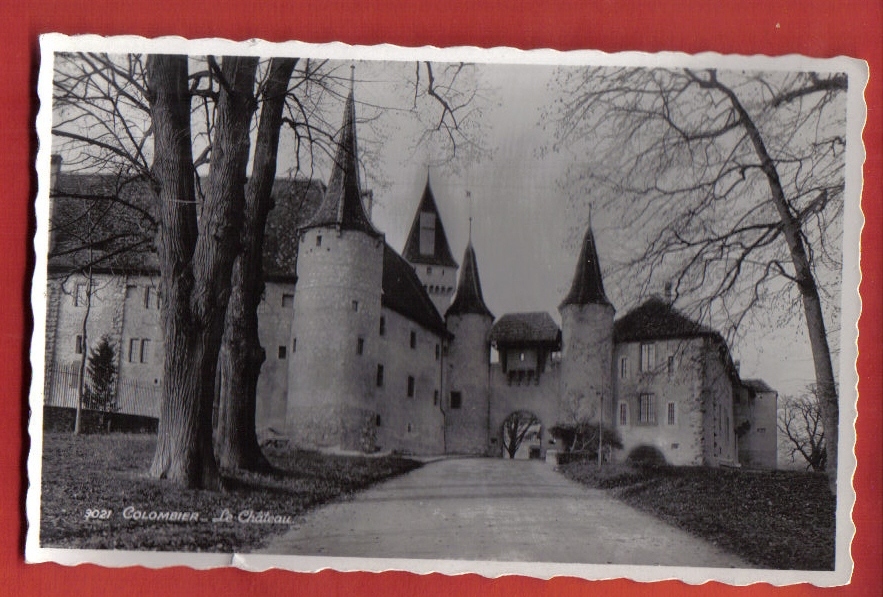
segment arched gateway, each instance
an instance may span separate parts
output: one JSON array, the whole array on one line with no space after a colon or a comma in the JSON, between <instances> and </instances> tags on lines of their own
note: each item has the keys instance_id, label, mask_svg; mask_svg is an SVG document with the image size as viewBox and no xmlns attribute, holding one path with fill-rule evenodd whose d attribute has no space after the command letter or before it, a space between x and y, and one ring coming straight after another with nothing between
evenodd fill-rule
<instances>
[{"instance_id":1,"label":"arched gateway","mask_svg":"<svg viewBox=\"0 0 883 597\"><path fill-rule=\"evenodd\" d=\"M526 410L520 410L512 413L505 419L501 428L502 444L502 457L512 459L538 459L542 457L542 421L533 413Z\"/></svg>"}]
</instances>

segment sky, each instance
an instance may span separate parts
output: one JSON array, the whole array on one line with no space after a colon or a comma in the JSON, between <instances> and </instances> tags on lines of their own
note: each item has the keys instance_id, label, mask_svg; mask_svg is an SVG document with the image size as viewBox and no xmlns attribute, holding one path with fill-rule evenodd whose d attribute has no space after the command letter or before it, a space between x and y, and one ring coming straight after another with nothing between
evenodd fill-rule
<instances>
[{"instance_id":1,"label":"sky","mask_svg":"<svg viewBox=\"0 0 883 597\"><path fill-rule=\"evenodd\" d=\"M376 106L401 105L402 88L391 83L411 74L413 63L408 66L357 64L355 91L360 146L371 153L371 168L362 172L363 185L375 191L374 221L392 247L401 252L428 176L455 259L461 260L469 235L469 220L472 216L472 241L476 251L485 301L497 317L508 312L547 311L559 322L557 308L571 285L580 241L588 225L590 197L574 197L563 182L574 157L567 150L548 152L553 140L549 128L541 126L541 115L548 110L554 95L554 66L479 65L473 83L485 91L480 100L481 114L474 132L485 151L445 166L430 165L438 152L426 145L414 147L424 127L396 110L378 114ZM732 357L740 361L742 378L762 378L782 394L800 394L815 378L802 314L772 328L756 324L731 344ZM648 297L622 293L609 273L615 265L627 259L635 249L607 213L596 207L591 217L606 289L619 318ZM771 327L779 318L771 313L765 320ZM327 169L321 167L319 177L327 176Z\"/></svg>"}]
</instances>

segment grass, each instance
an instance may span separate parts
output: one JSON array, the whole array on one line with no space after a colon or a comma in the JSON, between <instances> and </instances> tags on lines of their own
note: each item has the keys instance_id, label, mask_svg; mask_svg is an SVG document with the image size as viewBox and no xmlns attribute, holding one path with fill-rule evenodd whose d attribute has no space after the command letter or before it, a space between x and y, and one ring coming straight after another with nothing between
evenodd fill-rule
<instances>
[{"instance_id":1,"label":"grass","mask_svg":"<svg viewBox=\"0 0 883 597\"><path fill-rule=\"evenodd\" d=\"M776 569L832 570L834 566L835 542L835 498L828 490L827 479L823 474L793 471L756 472L698 467L633 468L627 465L607 465L599 473L596 463L581 462L562 466L563 473L582 484L607 490L623 501L737 554L754 565Z\"/></svg>"},{"instance_id":2,"label":"grass","mask_svg":"<svg viewBox=\"0 0 883 597\"><path fill-rule=\"evenodd\" d=\"M308 509L418 467L420 463L400 457L358 457L325 455L321 453L274 448L264 451L277 470L270 474L240 473L224 476L224 491L187 490L146 476L155 447L155 436L121 434L73 436L67 433L46 433L43 439L42 486L40 546L69 548L219 552L248 551L261 547L269 537L287 531L289 524L242 524L238 522L210 522L226 508L235 518L244 510L294 517ZM140 511L199 512L198 522L139 521L123 517L124 509L131 506ZM88 509L113 511L108 520L85 519Z\"/></svg>"}]
</instances>

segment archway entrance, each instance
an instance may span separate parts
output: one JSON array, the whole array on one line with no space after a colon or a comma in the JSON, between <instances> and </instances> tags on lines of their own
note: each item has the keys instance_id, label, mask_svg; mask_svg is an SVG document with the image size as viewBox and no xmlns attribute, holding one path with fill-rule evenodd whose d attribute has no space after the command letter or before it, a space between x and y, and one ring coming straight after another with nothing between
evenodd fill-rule
<instances>
[{"instance_id":1,"label":"archway entrance","mask_svg":"<svg viewBox=\"0 0 883 597\"><path fill-rule=\"evenodd\" d=\"M502 457L512 459L540 459L542 455L542 422L533 412L523 410L511 413L504 421L501 429L502 441Z\"/></svg>"}]
</instances>

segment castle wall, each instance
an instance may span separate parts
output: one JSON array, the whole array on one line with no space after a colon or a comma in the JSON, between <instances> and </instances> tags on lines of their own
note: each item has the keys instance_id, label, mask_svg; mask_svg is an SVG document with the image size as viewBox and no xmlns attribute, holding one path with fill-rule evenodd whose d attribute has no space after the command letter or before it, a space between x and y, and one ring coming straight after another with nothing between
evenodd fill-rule
<instances>
[{"instance_id":1,"label":"castle wall","mask_svg":"<svg viewBox=\"0 0 883 597\"><path fill-rule=\"evenodd\" d=\"M738 460L734 427L733 404L733 381L730 377L721 356L718 343L706 338L704 345L705 369L704 391L706 398L705 427L705 464L715 466L721 464L737 464Z\"/></svg>"},{"instance_id":2,"label":"castle wall","mask_svg":"<svg viewBox=\"0 0 883 597\"><path fill-rule=\"evenodd\" d=\"M289 364L292 358L292 323L294 316L294 304L295 284L288 282L266 282L262 299L258 307L259 340L266 353L266 359L262 365L257 387L256 426L259 438L274 436L284 431L285 425Z\"/></svg>"},{"instance_id":3,"label":"castle wall","mask_svg":"<svg viewBox=\"0 0 883 597\"><path fill-rule=\"evenodd\" d=\"M457 268L435 265L426 265L417 263L413 265L418 276L438 312L443 316L451 303L457 286Z\"/></svg>"},{"instance_id":4,"label":"castle wall","mask_svg":"<svg viewBox=\"0 0 883 597\"><path fill-rule=\"evenodd\" d=\"M294 300L294 317L289 345L292 349L289 370L286 421L287 432L294 444L312 446L336 446L346 449L373 450L376 414L375 375L382 353L377 339L381 312L383 239L370 236L362 232L329 228L311 228L301 234L297 268L298 282ZM358 338L364 339L361 355L358 350Z\"/></svg>"},{"instance_id":5,"label":"castle wall","mask_svg":"<svg viewBox=\"0 0 883 597\"><path fill-rule=\"evenodd\" d=\"M377 350L370 381L375 385L376 411L380 418L376 430L377 449L417 454L438 454L444 452L444 420L440 406L441 394L442 338L396 312L385 308L381 310L385 321L385 332L382 337L375 331ZM376 368L378 364L384 367L382 385L377 387L377 373ZM408 396L409 378L413 378L413 396ZM413 332L415 342L412 349L410 340Z\"/></svg>"},{"instance_id":6,"label":"castle wall","mask_svg":"<svg viewBox=\"0 0 883 597\"><path fill-rule=\"evenodd\" d=\"M562 368L559 363L547 356L547 362L543 373L529 381L525 378L510 377L502 368L502 363L491 364L490 379L490 454L496 456L503 456L502 426L507 417L514 412L525 410L534 413L540 420L542 426L537 444L540 448L540 457L544 458L548 447L556 448L550 441L552 437L548 430L561 420L561 414L559 410L559 397Z\"/></svg>"},{"instance_id":7,"label":"castle wall","mask_svg":"<svg viewBox=\"0 0 883 597\"><path fill-rule=\"evenodd\" d=\"M613 349L613 331L614 309L608 305L589 304L585 305L563 305L560 309L562 320L561 408L562 422L574 423L580 420L597 421L603 410L603 419L610 421L613 413L611 380Z\"/></svg>"},{"instance_id":8,"label":"castle wall","mask_svg":"<svg viewBox=\"0 0 883 597\"><path fill-rule=\"evenodd\" d=\"M163 377L165 356L160 315L159 278L146 276L130 276L125 278L123 288L125 303L121 313L118 301L113 308L115 320L115 337L120 339L118 353L120 378L136 380L145 387L159 388Z\"/></svg>"},{"instance_id":9,"label":"castle wall","mask_svg":"<svg viewBox=\"0 0 883 597\"><path fill-rule=\"evenodd\" d=\"M637 446L652 446L659 450L670 465L701 465L705 458L704 430L706 409L703 403L704 338L618 343L614 352L614 377L613 386L616 399L614 419L624 447L619 455L626 458ZM654 420L641 420L641 395L652 395ZM653 345L653 366L642 371L642 345ZM674 421L669 420L669 403L674 405ZM624 406L626 410L624 416L621 410Z\"/></svg>"},{"instance_id":10,"label":"castle wall","mask_svg":"<svg viewBox=\"0 0 883 597\"><path fill-rule=\"evenodd\" d=\"M760 392L756 393L742 386L734 395L737 399L734 405L734 414L736 429L745 424L745 429L741 436L737 435L738 458L741 465L749 468L772 469L777 468L777 392Z\"/></svg>"},{"instance_id":11,"label":"castle wall","mask_svg":"<svg viewBox=\"0 0 883 597\"><path fill-rule=\"evenodd\" d=\"M492 451L489 439L493 434L489 425L490 392L489 385L490 364L489 360L490 348L488 337L493 321L491 317L479 314L451 315L447 320L448 330L455 336L445 360L446 377L444 402L446 433L446 448L448 453L469 454L484 454ZM451 400L453 391L459 393L461 401L459 408L452 408Z\"/></svg>"}]
</instances>

